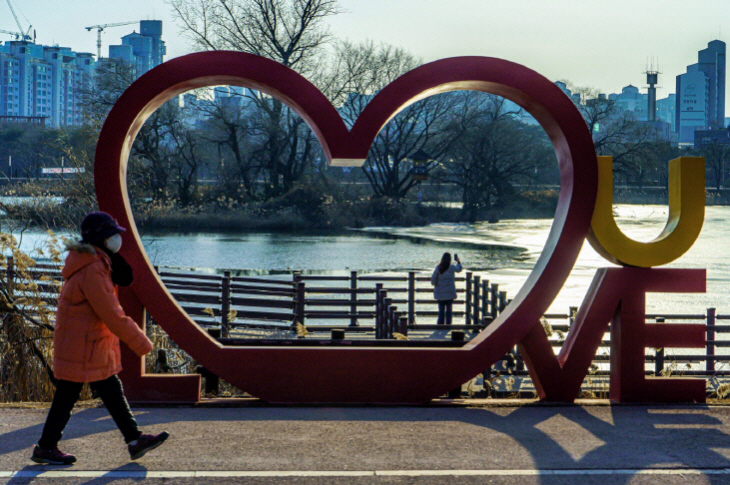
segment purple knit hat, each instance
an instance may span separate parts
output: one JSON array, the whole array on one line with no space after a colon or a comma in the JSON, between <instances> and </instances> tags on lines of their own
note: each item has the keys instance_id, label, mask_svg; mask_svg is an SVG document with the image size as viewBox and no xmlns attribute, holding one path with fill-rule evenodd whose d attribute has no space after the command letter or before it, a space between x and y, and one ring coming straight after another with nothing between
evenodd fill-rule
<instances>
[{"instance_id":1,"label":"purple knit hat","mask_svg":"<svg viewBox=\"0 0 730 485\"><path fill-rule=\"evenodd\" d=\"M110 214L100 211L87 214L81 224L81 233L83 242L93 243L102 241L114 235L127 231L124 227L119 226L116 220Z\"/></svg>"}]
</instances>

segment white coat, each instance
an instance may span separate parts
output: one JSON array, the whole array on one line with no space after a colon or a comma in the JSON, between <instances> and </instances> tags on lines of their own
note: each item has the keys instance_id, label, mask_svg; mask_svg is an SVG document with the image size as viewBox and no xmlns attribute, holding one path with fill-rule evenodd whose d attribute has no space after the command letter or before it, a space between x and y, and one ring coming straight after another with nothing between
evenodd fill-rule
<instances>
[{"instance_id":1,"label":"white coat","mask_svg":"<svg viewBox=\"0 0 730 485\"><path fill-rule=\"evenodd\" d=\"M462 265L458 262L454 265L452 265L448 268L443 273L439 273L439 266L436 267L431 277L431 283L434 287L433 295L436 300L455 300L457 296L455 282L455 273L462 272Z\"/></svg>"}]
</instances>

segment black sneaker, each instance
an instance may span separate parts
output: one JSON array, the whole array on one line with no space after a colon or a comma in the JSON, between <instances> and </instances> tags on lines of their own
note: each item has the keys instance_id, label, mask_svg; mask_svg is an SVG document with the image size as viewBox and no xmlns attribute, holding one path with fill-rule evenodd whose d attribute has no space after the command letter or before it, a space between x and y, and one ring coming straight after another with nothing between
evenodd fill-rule
<instances>
[{"instance_id":1,"label":"black sneaker","mask_svg":"<svg viewBox=\"0 0 730 485\"><path fill-rule=\"evenodd\" d=\"M129 444L128 449L131 459L135 460L142 457L148 452L160 446L169 436L169 432L163 432L157 435L143 434L136 440L136 444Z\"/></svg>"},{"instance_id":2,"label":"black sneaker","mask_svg":"<svg viewBox=\"0 0 730 485\"><path fill-rule=\"evenodd\" d=\"M33 453L31 459L33 462L41 464L60 465L70 465L76 462L76 456L62 452L56 447L51 450L45 450L36 445L34 445Z\"/></svg>"}]
</instances>

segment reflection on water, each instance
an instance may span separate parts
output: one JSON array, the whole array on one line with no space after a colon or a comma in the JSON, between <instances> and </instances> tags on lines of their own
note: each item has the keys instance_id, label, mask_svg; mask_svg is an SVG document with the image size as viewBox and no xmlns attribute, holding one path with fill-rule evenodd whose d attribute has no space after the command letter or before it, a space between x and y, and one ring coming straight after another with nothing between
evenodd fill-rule
<instances>
[{"instance_id":1,"label":"reflection on water","mask_svg":"<svg viewBox=\"0 0 730 485\"><path fill-rule=\"evenodd\" d=\"M430 274L444 251L457 252L468 270L472 270L514 296L523 284L541 252L553 220L507 220L492 224L437 224L414 228L370 228L366 230L331 233L290 234L280 233L148 233L142 238L149 256L155 265L189 268L216 268L239 269L248 274L287 273L293 270L307 270L313 273L343 274L352 270L371 272L415 270ZM701 313L708 307L717 307L719 313L730 313L730 303L727 298L730 281L730 259L726 256L730 236L730 207L707 207L704 227L698 240L689 252L668 267L707 268L707 294L651 294L647 300L648 312ZM566 313L568 306L579 306L597 267L613 266L601 258L586 242L570 276L550 311ZM617 223L627 235L637 240L649 241L660 233L666 222L667 210L666 206L636 206L622 205L615 208ZM44 233L25 232L24 248L33 248L45 237Z\"/></svg>"},{"instance_id":2,"label":"reflection on water","mask_svg":"<svg viewBox=\"0 0 730 485\"><path fill-rule=\"evenodd\" d=\"M458 252L466 268L497 284L512 297L518 292L541 253L553 220L540 219L502 220L498 223L454 224L444 223L412 228L380 227L342 234L325 235L249 234L242 235L198 234L184 238L174 235L157 235L146 239L146 243L157 264L180 266L197 266L283 270L308 269L314 272L338 273L353 270L372 272L417 270L430 273L444 251ZM683 257L667 266L677 268L707 268L707 294L651 294L647 296L647 312L702 313L708 307L717 307L719 313L730 313L730 302L727 297L730 283L730 263L726 248L730 239L730 207L706 207L705 224L697 242ZM569 278L551 308L550 312L565 313L569 306L579 306L598 267L615 266L604 260L585 242ZM627 236L639 241L650 241L662 231L667 220L667 206L617 205L614 210L618 225Z\"/></svg>"},{"instance_id":3,"label":"reflection on water","mask_svg":"<svg viewBox=\"0 0 730 485\"><path fill-rule=\"evenodd\" d=\"M258 270L263 269L276 272L299 270L318 272L363 271L367 272L390 271L420 271L435 267L444 251L457 252L463 261L468 261L470 268L484 271L509 265L524 251L520 248L505 246L491 247L482 241L475 244L463 242L445 243L436 239L413 237L397 237L384 231L350 231L338 233L287 234L283 233L254 233L240 234L198 233L184 237L178 233L158 233L146 235L143 239L149 255L154 264L164 266L199 267Z\"/></svg>"}]
</instances>

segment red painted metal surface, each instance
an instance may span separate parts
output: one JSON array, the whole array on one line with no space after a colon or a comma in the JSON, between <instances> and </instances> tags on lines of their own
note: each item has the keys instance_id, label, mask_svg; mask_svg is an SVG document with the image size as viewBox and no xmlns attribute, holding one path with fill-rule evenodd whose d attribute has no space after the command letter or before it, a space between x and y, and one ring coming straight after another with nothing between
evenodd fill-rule
<instances>
[{"instance_id":1,"label":"red painted metal surface","mask_svg":"<svg viewBox=\"0 0 730 485\"><path fill-rule=\"evenodd\" d=\"M201 376L197 374L182 375L168 374L145 374L145 357L139 357L126 346L122 344L122 362L123 370L120 375L124 385L125 394L130 401L164 402L173 403L171 402L187 403L200 401L201 391ZM141 328L145 329L145 309L132 290L128 288L119 288L119 300L125 311Z\"/></svg>"},{"instance_id":2,"label":"red painted metal surface","mask_svg":"<svg viewBox=\"0 0 730 485\"><path fill-rule=\"evenodd\" d=\"M576 398L610 321L611 325L611 350L610 399L619 402L705 402L705 379L644 378L645 347L703 348L705 344L705 327L700 324L645 324L645 293L650 292L706 292L706 273L704 269L659 269L626 267L622 268L603 268L598 270L558 356L555 355L542 326L535 326L519 346L540 399L547 401L571 402Z\"/></svg>"},{"instance_id":3,"label":"red painted metal surface","mask_svg":"<svg viewBox=\"0 0 730 485\"><path fill-rule=\"evenodd\" d=\"M305 403L326 402L422 403L447 392L476 375L496 361L530 332L553 300L570 271L588 231L597 189L597 162L591 138L584 121L570 100L551 81L523 66L496 58L464 57L445 59L418 67L386 86L367 106L349 133L332 104L306 79L275 62L249 54L230 52L205 52L169 60L141 77L126 91L109 114L101 133L95 158L95 182L100 208L114 215L122 225L131 229L124 233L123 253L137 271L131 288L140 303L184 350L208 369L234 385L269 402ZM329 160L363 160L377 132L400 110L419 99L441 92L468 89L498 94L519 104L539 122L550 138L557 155L561 177L561 187L555 218L546 245L527 281L507 309L483 332L461 349L275 348L224 348L202 331L177 304L153 269L145 253L133 219L126 190L126 166L131 144L143 123L155 109L174 96L194 88L225 84L254 88L279 98L302 116L317 135ZM179 400L174 377L154 388L155 399ZM144 400L146 391L134 388L135 395Z\"/></svg>"}]
</instances>

